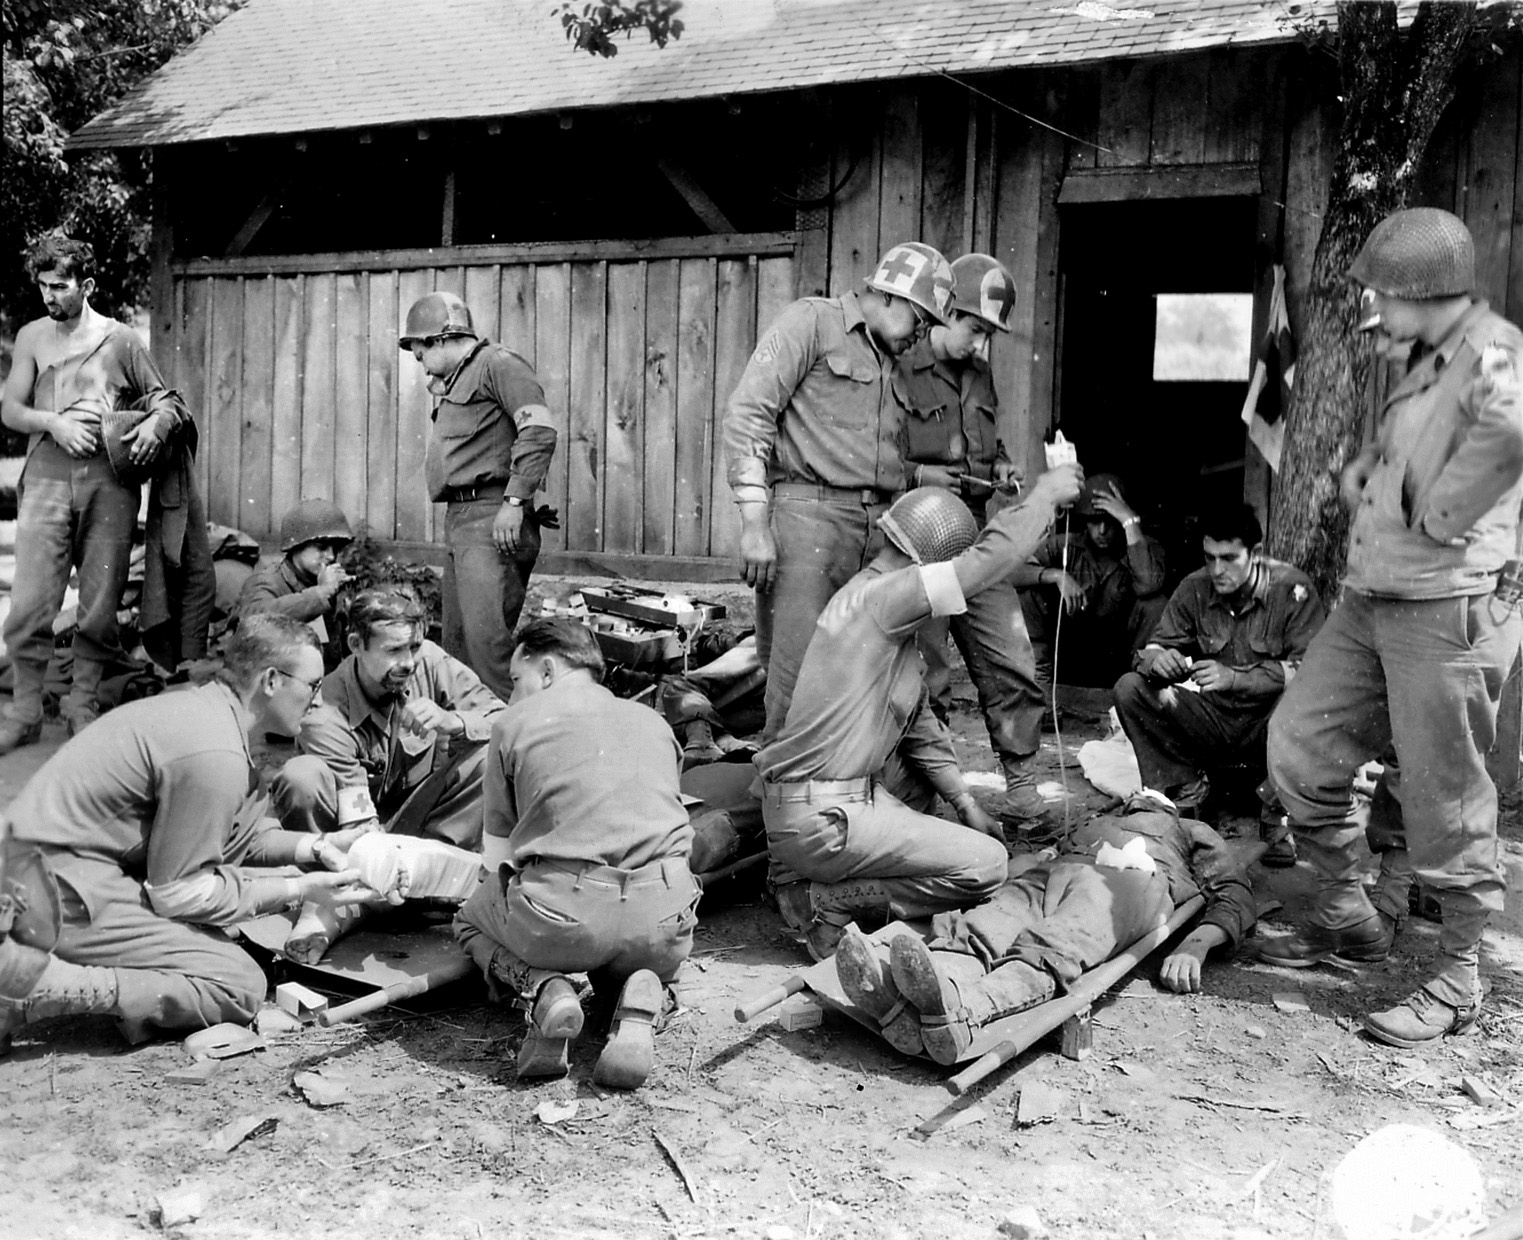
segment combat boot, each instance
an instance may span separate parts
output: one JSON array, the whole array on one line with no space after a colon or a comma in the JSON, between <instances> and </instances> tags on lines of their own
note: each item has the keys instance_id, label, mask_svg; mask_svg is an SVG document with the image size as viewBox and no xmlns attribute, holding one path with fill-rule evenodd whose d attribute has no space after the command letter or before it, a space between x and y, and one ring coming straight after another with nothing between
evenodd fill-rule
<instances>
[{"instance_id":1,"label":"combat boot","mask_svg":"<svg viewBox=\"0 0 1523 1240\"><path fill-rule=\"evenodd\" d=\"M658 976L652 970L638 970L625 981L614 1013L612 1032L594 1068L593 1079L596 1084L609 1088L633 1090L645 1082L653 1066L655 1024L662 1012L666 992Z\"/></svg>"},{"instance_id":2,"label":"combat boot","mask_svg":"<svg viewBox=\"0 0 1523 1240\"><path fill-rule=\"evenodd\" d=\"M29 723L22 722L7 716L0 719L0 755L7 754L21 747L38 743L41 738L43 724L41 720Z\"/></svg>"},{"instance_id":3,"label":"combat boot","mask_svg":"<svg viewBox=\"0 0 1523 1240\"><path fill-rule=\"evenodd\" d=\"M1003 815L1019 821L1039 820L1049 807L1049 802L1038 792L1036 775L1031 771L1029 758L1002 757L1001 761L1006 787Z\"/></svg>"},{"instance_id":4,"label":"combat boot","mask_svg":"<svg viewBox=\"0 0 1523 1240\"><path fill-rule=\"evenodd\" d=\"M566 978L557 974L549 977L539 985L529 1015L529 1027L518 1053L517 1074L519 1079L564 1076L569 1070L569 1045L582 1031L584 1017L580 1001L574 988Z\"/></svg>"},{"instance_id":5,"label":"combat boot","mask_svg":"<svg viewBox=\"0 0 1523 1240\"><path fill-rule=\"evenodd\" d=\"M920 1012L921 1036L927 1054L938 1063L950 1066L966 1056L977 1030L992 1020L1037 1006L1053 996L1056 985L1051 974L1020 961L1009 961L987 975L975 957L933 952L921 938L905 934L896 936L891 945L891 972L902 996ZM989 992L988 985L997 978L998 998ZM960 966L966 976L954 976L954 969Z\"/></svg>"},{"instance_id":6,"label":"combat boot","mask_svg":"<svg viewBox=\"0 0 1523 1240\"><path fill-rule=\"evenodd\" d=\"M1267 941L1260 947L1259 958L1266 963L1294 968L1310 967L1334 957L1351 962L1374 963L1387 959L1394 936L1394 927L1373 910L1368 917L1351 926L1333 929L1313 924L1304 925L1293 933Z\"/></svg>"},{"instance_id":7,"label":"combat boot","mask_svg":"<svg viewBox=\"0 0 1523 1240\"><path fill-rule=\"evenodd\" d=\"M724 759L725 751L716 743L710 724L704 720L696 720L685 726L685 737L681 768L684 772L694 767L718 762Z\"/></svg>"},{"instance_id":8,"label":"combat boot","mask_svg":"<svg viewBox=\"0 0 1523 1240\"><path fill-rule=\"evenodd\" d=\"M50 956L36 982L26 997L18 1000L0 998L0 1054L8 1053L12 1035L22 1026L53 1017L73 1015L119 1015L119 991L116 970L109 968L76 965Z\"/></svg>"},{"instance_id":9,"label":"combat boot","mask_svg":"<svg viewBox=\"0 0 1523 1240\"><path fill-rule=\"evenodd\" d=\"M1294 841L1289 828L1288 817L1281 811L1266 809L1260 815L1259 835L1266 848L1260 859L1261 864L1270 868L1288 868L1296 865L1297 855Z\"/></svg>"},{"instance_id":10,"label":"combat boot","mask_svg":"<svg viewBox=\"0 0 1523 1240\"><path fill-rule=\"evenodd\" d=\"M876 1021L884 1038L897 1049L907 1054L921 1054L923 1047L919 1021L915 1012L902 997L894 980L885 945L871 942L853 925L845 928L834 956L837 975L843 991L852 1004Z\"/></svg>"},{"instance_id":11,"label":"combat boot","mask_svg":"<svg viewBox=\"0 0 1523 1240\"><path fill-rule=\"evenodd\" d=\"M1392 1009L1365 1015L1363 1024L1367 1034L1381 1042L1404 1049L1413 1049L1447 1035L1463 1034L1475 1024L1481 1010L1481 998L1478 993L1464 1006L1458 1007L1436 998L1425 989L1420 989Z\"/></svg>"}]
</instances>

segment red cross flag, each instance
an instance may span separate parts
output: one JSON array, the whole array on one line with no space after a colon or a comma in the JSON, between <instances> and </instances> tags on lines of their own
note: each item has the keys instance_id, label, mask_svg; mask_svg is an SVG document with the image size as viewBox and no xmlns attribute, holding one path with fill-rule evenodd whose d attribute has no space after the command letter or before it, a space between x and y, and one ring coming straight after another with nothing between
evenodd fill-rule
<instances>
[{"instance_id":1,"label":"red cross flag","mask_svg":"<svg viewBox=\"0 0 1523 1240\"><path fill-rule=\"evenodd\" d=\"M1248 436L1275 472L1279 470L1283 443L1285 420L1293 385L1296 360L1296 348L1287 313L1285 295L1285 268L1277 263L1273 269L1273 285L1267 330L1259 349L1241 417L1248 429Z\"/></svg>"}]
</instances>

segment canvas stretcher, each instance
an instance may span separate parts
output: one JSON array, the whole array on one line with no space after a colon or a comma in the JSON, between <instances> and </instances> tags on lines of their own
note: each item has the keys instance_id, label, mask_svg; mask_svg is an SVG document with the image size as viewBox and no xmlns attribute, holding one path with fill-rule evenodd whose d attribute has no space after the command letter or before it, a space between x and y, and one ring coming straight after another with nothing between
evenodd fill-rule
<instances>
[{"instance_id":1,"label":"canvas stretcher","mask_svg":"<svg viewBox=\"0 0 1523 1240\"><path fill-rule=\"evenodd\" d=\"M1177 906L1167 922L1134 941L1110 959L1085 973L1066 993L1036 1007L992 1022L977 1030L968 1049L958 1062L971 1064L948 1082L955 1093L961 1093L1055 1029L1064 1028L1064 1054L1081 1058L1088 1044L1088 1012L1093 1002L1160 945L1169 940L1205 906L1204 897L1198 895ZM736 1021L746 1022L806 990L827 1006L878 1034L878 1021L848 1001L840 985L833 960L825 960L793 974L786 982L737 1005L735 1012ZM901 932L930 937L929 921L894 921L868 937L873 941L886 943Z\"/></svg>"}]
</instances>

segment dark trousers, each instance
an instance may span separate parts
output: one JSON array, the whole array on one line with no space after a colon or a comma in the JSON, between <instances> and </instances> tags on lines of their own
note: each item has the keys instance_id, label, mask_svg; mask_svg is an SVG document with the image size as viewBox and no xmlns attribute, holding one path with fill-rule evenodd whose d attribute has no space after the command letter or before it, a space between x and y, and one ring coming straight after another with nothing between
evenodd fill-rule
<instances>
[{"instance_id":1,"label":"dark trousers","mask_svg":"<svg viewBox=\"0 0 1523 1240\"><path fill-rule=\"evenodd\" d=\"M1305 857L1317 873L1325 893L1312 917L1333 929L1353 924L1373 912L1360 884L1362 828L1350 821L1350 785L1357 768L1394 745L1400 768L1400 806L1413 868L1444 908L1437 976L1426 988L1437 998L1458 1007L1472 1002L1478 986L1479 943L1488 915L1502 907L1504 884L1497 844L1497 793L1483 760L1493 742L1499 696L1523 635L1523 616L1489 596L1420 600L1383 599L1348 589L1319 632L1269 722L1268 768Z\"/></svg>"},{"instance_id":2,"label":"dark trousers","mask_svg":"<svg viewBox=\"0 0 1523 1240\"><path fill-rule=\"evenodd\" d=\"M1117 713L1136 754L1143 785L1166 794L1216 768L1234 765L1255 768L1262 779L1269 716L1277 698L1246 705L1226 705L1214 694L1191 691L1180 686L1155 684L1139 673L1129 672L1118 680L1113 691Z\"/></svg>"},{"instance_id":3,"label":"dark trousers","mask_svg":"<svg viewBox=\"0 0 1523 1240\"><path fill-rule=\"evenodd\" d=\"M492 525L502 502L496 498L448 504L446 512L446 559L443 586L443 648L470 667L491 690L506 702L513 693L509 665L527 585L541 546L540 530L526 507L518 550L512 556L501 553L492 540Z\"/></svg>"},{"instance_id":4,"label":"dark trousers","mask_svg":"<svg viewBox=\"0 0 1523 1240\"><path fill-rule=\"evenodd\" d=\"M1134 600L1130 606L1103 617L1086 610L1062 614L1059 593L1054 587L1036 586L1018 591L1035 661L1038 679L1045 689L1053 684L1055 675L1066 685L1109 686L1130 667L1132 655L1146 644L1162 615L1168 599L1161 597ZM1061 665L1054 669L1055 658Z\"/></svg>"},{"instance_id":5,"label":"dark trousers","mask_svg":"<svg viewBox=\"0 0 1523 1240\"><path fill-rule=\"evenodd\" d=\"M1008 582L1000 581L968 599L965 614L930 619L917 633L917 645L925 665L926 686L936 713L945 721L949 712L951 671L946 648L949 632L963 658L979 699L992 748L1001 761L1018 761L1038 752L1045 696L1037 679L1035 659L1017 592Z\"/></svg>"},{"instance_id":6,"label":"dark trousers","mask_svg":"<svg viewBox=\"0 0 1523 1240\"><path fill-rule=\"evenodd\" d=\"M71 460L49 441L39 445L24 470L19 499L12 608L3 628L15 672L11 717L28 724L42 719L44 678L53 649L53 622L58 617L72 570L78 569L79 599L73 649L73 681L65 711L96 710L96 698L105 667L123 657L116 618L126 584L141 491L118 483L104 451L84 460ZM50 456L66 460L67 477L39 477L36 465Z\"/></svg>"},{"instance_id":7,"label":"dark trousers","mask_svg":"<svg viewBox=\"0 0 1523 1240\"><path fill-rule=\"evenodd\" d=\"M757 650L767 674L765 697L766 722L761 742L764 746L781 732L801 665L819 617L834 594L875 556L883 541L875 523L888 506L880 503L865 504L851 492L836 493L819 487L780 483L775 486L771 522L777 549L777 575L771 590L756 592Z\"/></svg>"}]
</instances>

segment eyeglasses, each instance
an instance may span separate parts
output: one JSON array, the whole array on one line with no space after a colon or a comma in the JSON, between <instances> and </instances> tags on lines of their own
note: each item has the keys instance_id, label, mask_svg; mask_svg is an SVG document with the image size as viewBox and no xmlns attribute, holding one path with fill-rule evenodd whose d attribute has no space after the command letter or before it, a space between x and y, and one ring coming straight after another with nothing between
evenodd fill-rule
<instances>
[{"instance_id":1,"label":"eyeglasses","mask_svg":"<svg viewBox=\"0 0 1523 1240\"><path fill-rule=\"evenodd\" d=\"M309 704L315 700L322 687L322 677L315 680L308 680L282 668L275 667L270 669L278 674L303 685L308 689L308 700Z\"/></svg>"},{"instance_id":2,"label":"eyeglasses","mask_svg":"<svg viewBox=\"0 0 1523 1240\"><path fill-rule=\"evenodd\" d=\"M906 298L904 300L910 307L915 317L916 323L916 336L925 335L937 321L917 303Z\"/></svg>"}]
</instances>

